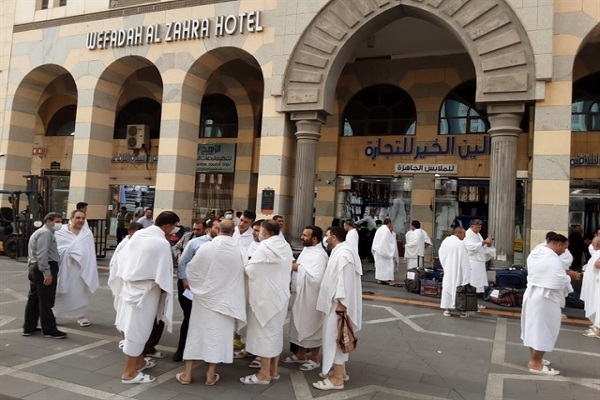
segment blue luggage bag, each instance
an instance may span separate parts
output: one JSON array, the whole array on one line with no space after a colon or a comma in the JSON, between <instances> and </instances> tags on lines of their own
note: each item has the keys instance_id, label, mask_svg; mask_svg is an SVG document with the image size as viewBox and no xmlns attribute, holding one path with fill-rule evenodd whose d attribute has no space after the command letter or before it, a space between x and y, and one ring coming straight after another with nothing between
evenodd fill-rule
<instances>
[{"instance_id":1,"label":"blue luggage bag","mask_svg":"<svg viewBox=\"0 0 600 400\"><path fill-rule=\"evenodd\" d=\"M519 269L517 270L497 270L496 273L495 286L499 288L512 288L519 289L527 287L527 274L525 270Z\"/></svg>"}]
</instances>

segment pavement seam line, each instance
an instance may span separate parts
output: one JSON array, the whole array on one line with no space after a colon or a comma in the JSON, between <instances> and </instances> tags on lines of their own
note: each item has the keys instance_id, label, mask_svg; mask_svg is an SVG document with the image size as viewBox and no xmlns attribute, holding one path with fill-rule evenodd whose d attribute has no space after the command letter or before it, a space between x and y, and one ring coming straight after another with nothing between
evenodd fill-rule
<instances>
[{"instance_id":1,"label":"pavement seam line","mask_svg":"<svg viewBox=\"0 0 600 400\"><path fill-rule=\"evenodd\" d=\"M22 370L28 368L47 362L51 361L71 355L75 354L94 348L98 347L111 342L107 340L100 340L100 341L92 343L72 349L61 352L48 356L40 358L24 363L13 366L12 368L16 370Z\"/></svg>"}]
</instances>

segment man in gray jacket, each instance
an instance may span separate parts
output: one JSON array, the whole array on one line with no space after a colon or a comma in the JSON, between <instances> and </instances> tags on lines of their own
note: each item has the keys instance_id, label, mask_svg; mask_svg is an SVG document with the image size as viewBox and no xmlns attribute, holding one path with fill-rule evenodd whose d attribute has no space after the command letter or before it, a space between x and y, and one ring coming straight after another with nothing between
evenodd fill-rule
<instances>
[{"instance_id":1,"label":"man in gray jacket","mask_svg":"<svg viewBox=\"0 0 600 400\"><path fill-rule=\"evenodd\" d=\"M66 333L57 330L56 321L52 309L54 305L59 265L59 256L54 232L62 228L62 215L57 213L49 213L44 218L44 225L32 234L28 247L28 263L30 287L27 304L25 310L23 329L23 336L30 336L42 331L45 337L61 339L67 337ZM39 318L42 328L36 327Z\"/></svg>"}]
</instances>

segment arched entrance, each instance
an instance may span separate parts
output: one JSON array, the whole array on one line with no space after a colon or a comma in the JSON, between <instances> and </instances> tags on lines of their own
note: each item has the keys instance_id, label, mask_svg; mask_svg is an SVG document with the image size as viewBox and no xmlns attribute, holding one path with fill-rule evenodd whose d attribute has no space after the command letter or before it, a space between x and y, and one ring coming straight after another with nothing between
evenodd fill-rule
<instances>
[{"instance_id":1,"label":"arched entrance","mask_svg":"<svg viewBox=\"0 0 600 400\"><path fill-rule=\"evenodd\" d=\"M316 143L321 138L321 127L328 115L333 114L336 89L342 71L359 46L370 41L384 26L404 18L422 19L440 27L460 44L472 62L476 84L476 103L488 105L492 140L490 183L490 232L498 234L497 248L510 256L513 247L511 227L501 225L501 221L513 221L509 211L514 203L514 194L500 188L508 182L513 185L516 174L516 138L525 102L534 100L535 73L533 53L526 33L512 9L503 1L484 0L475 2L441 1L422 2L413 0L368 2L354 2L352 9L345 1L333 0L325 6L302 35L290 58L284 78L284 96L281 109L288 113L297 126L296 177L293 228L294 235L298 237L302 227L311 222L314 198ZM398 41L397 36L386 40Z\"/></svg>"}]
</instances>

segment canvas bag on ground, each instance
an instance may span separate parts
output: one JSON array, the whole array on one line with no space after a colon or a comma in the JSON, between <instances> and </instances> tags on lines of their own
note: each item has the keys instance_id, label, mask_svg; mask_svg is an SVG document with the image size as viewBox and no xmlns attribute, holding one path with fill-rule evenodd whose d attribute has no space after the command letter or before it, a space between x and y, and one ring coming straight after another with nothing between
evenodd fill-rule
<instances>
[{"instance_id":1,"label":"canvas bag on ground","mask_svg":"<svg viewBox=\"0 0 600 400\"><path fill-rule=\"evenodd\" d=\"M477 298L476 287L467 284L462 286L458 286L456 292L455 307L457 311L464 312L477 311Z\"/></svg>"},{"instance_id":2,"label":"canvas bag on ground","mask_svg":"<svg viewBox=\"0 0 600 400\"><path fill-rule=\"evenodd\" d=\"M346 312L337 312L338 318L338 334L337 345L340 350L344 353L350 353L356 349L357 343L357 339L354 335L351 325Z\"/></svg>"}]
</instances>

